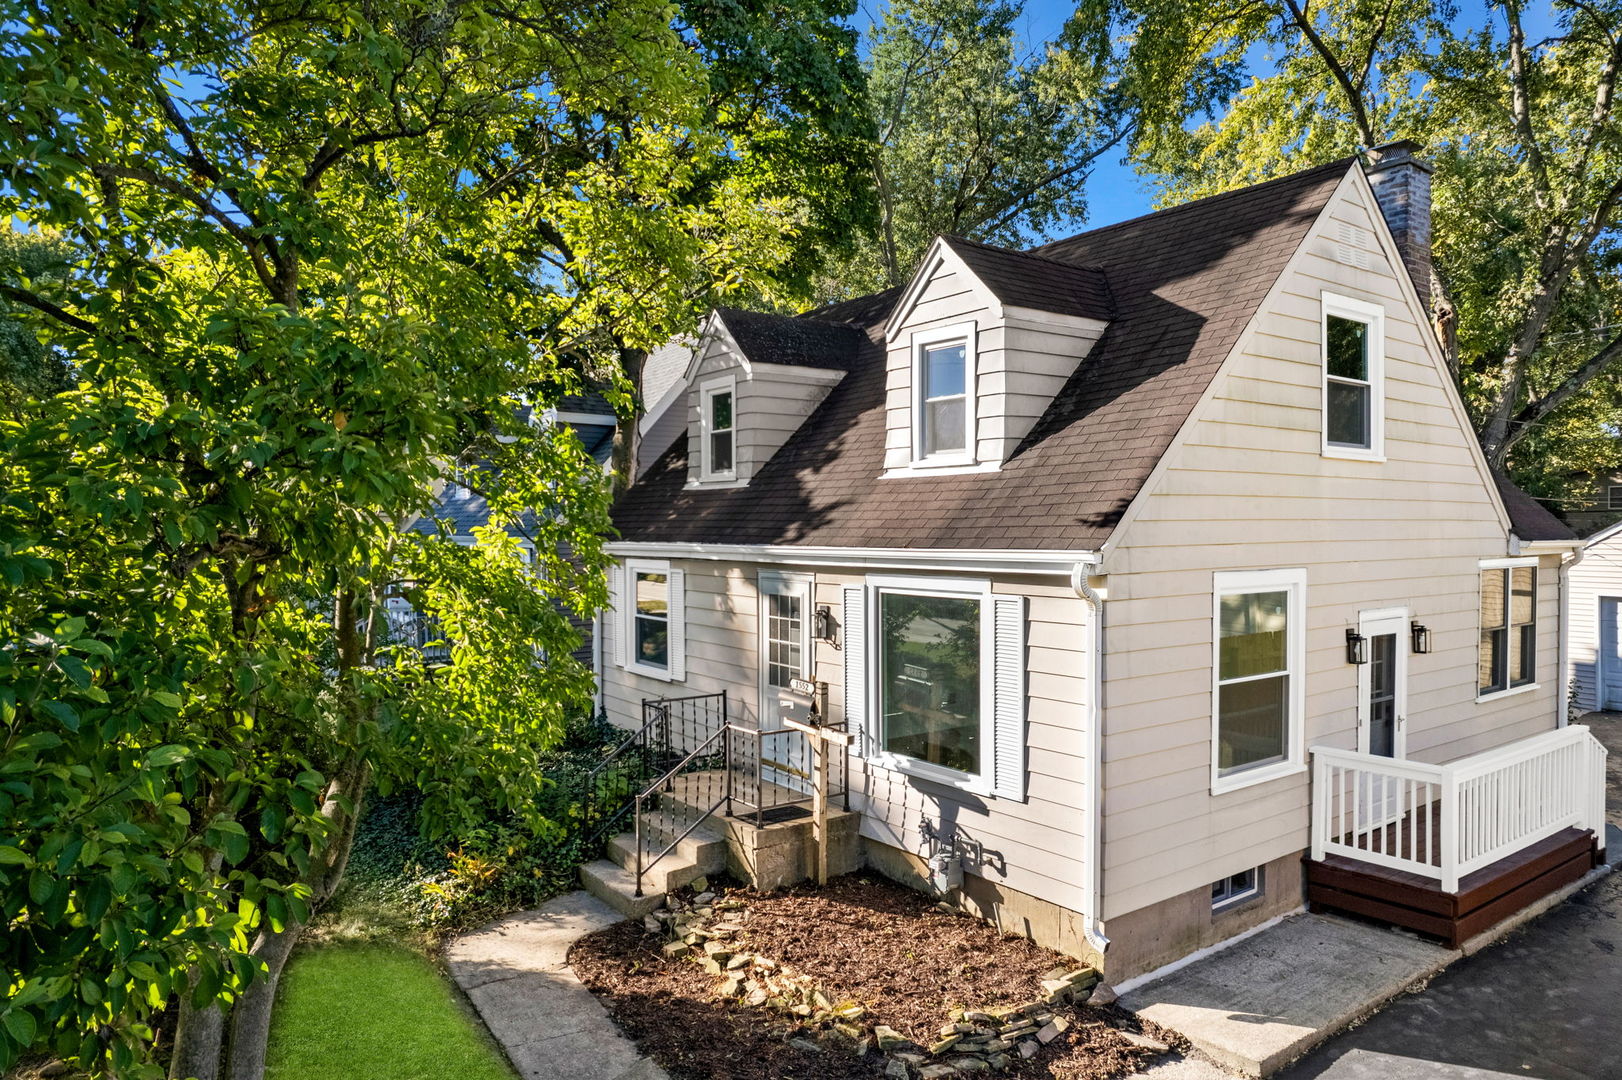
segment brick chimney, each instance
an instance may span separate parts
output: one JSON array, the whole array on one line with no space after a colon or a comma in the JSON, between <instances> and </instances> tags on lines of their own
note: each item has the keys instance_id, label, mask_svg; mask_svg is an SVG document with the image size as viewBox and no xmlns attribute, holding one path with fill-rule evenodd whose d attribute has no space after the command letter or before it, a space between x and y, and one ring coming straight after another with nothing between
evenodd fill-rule
<instances>
[{"instance_id":1,"label":"brick chimney","mask_svg":"<svg viewBox=\"0 0 1622 1080\"><path fill-rule=\"evenodd\" d=\"M1413 140L1399 140L1366 150L1366 174L1420 299L1429 315L1431 302L1431 178L1434 169L1418 157L1425 147Z\"/></svg>"}]
</instances>

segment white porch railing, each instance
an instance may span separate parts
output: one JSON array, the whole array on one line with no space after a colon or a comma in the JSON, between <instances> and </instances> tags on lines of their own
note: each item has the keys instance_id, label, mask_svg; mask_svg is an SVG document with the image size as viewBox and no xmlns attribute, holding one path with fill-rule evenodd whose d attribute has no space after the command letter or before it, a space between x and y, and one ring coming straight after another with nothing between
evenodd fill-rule
<instances>
[{"instance_id":1,"label":"white porch railing","mask_svg":"<svg viewBox=\"0 0 1622 1080\"><path fill-rule=\"evenodd\" d=\"M1404 871L1438 881L1443 892L1457 893L1461 878L1569 827L1591 830L1604 841L1606 748L1582 725L1573 725L1439 766L1328 748L1313 748L1312 859L1321 860L1328 854Z\"/></svg>"}]
</instances>

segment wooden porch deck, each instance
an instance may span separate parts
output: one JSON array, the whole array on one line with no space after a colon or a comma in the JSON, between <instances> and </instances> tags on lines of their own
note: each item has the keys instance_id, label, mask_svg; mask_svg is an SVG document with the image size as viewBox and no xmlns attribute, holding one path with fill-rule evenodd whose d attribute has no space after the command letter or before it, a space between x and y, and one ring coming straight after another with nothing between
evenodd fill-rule
<instances>
[{"instance_id":1,"label":"wooden porch deck","mask_svg":"<svg viewBox=\"0 0 1622 1080\"><path fill-rule=\"evenodd\" d=\"M1336 910L1383 921L1442 939L1451 948L1457 948L1465 941L1531 903L1583 877L1600 860L1600 848L1592 831L1568 828L1462 878L1457 893L1446 893L1434 879L1337 855L1328 855L1322 860L1305 859L1309 906L1313 911ZM1395 824L1377 832L1389 832L1388 840L1397 841Z\"/></svg>"}]
</instances>

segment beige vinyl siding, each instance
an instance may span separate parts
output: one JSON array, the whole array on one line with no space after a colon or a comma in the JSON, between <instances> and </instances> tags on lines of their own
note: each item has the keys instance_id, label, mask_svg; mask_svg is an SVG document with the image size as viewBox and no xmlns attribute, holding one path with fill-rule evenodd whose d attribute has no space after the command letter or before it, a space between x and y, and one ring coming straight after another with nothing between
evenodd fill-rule
<instances>
[{"instance_id":1,"label":"beige vinyl siding","mask_svg":"<svg viewBox=\"0 0 1622 1080\"><path fill-rule=\"evenodd\" d=\"M709 338L689 388L685 412L689 451L689 482L702 481L701 459L706 450L701 409L705 385L728 378L735 379L733 409L735 482L746 483L768 461L840 380L842 373L826 369L775 364L745 365L724 337Z\"/></svg>"},{"instance_id":2,"label":"beige vinyl siding","mask_svg":"<svg viewBox=\"0 0 1622 1080\"><path fill-rule=\"evenodd\" d=\"M928 854L921 826L926 819L936 829L955 828L964 839L978 842L985 856L967 869L992 881L1073 910L1081 910L1083 883L1083 817L1087 803L1084 764L1089 739L1086 711L1092 635L1089 606L1067 587L1035 578L992 577L992 592L1027 597L1027 796L1024 802L971 794L883 769L854 763L853 807L863 811L862 835L916 854ZM604 677L605 707L612 722L627 728L639 723L643 699L729 691L733 719L753 724L758 716L757 573L765 568L814 575L816 605L827 605L841 619L844 586L865 584L865 573L783 566L738 565L696 560L673 560L672 566L685 569L687 677L682 683L663 682L610 666ZM844 657L837 640L814 642L815 678L828 684L831 714L844 717ZM870 627L870 649L877 643Z\"/></svg>"},{"instance_id":3,"label":"beige vinyl siding","mask_svg":"<svg viewBox=\"0 0 1622 1080\"><path fill-rule=\"evenodd\" d=\"M1222 795L1211 795L1213 574L1218 571L1306 568L1305 744L1356 748L1357 668L1345 662L1345 632L1364 610L1404 606L1434 633L1434 653L1409 656L1408 757L1436 763L1458 758L1556 726L1559 559L1545 557L1538 572L1538 689L1476 702L1479 560L1506 556L1506 529L1439 367L1421 345L1422 328L1375 237L1375 209L1359 182L1349 176L1106 550L1107 616L1104 761L1104 916L1119 916L1302 849L1309 843L1309 784L1306 770ZM1326 290L1385 308L1385 462L1329 458L1322 454L1320 296ZM1361 267L1340 260L1342 222L1363 231Z\"/></svg>"},{"instance_id":4,"label":"beige vinyl siding","mask_svg":"<svg viewBox=\"0 0 1622 1080\"><path fill-rule=\"evenodd\" d=\"M998 311L988 306L966 272L949 261L941 263L919 293L917 301L888 344L886 469L904 468L912 463L913 334L971 322L976 328L975 384L976 396L975 455L978 462L999 463L1008 459L1103 333L1105 322L1016 308Z\"/></svg>"},{"instance_id":5,"label":"beige vinyl siding","mask_svg":"<svg viewBox=\"0 0 1622 1080\"><path fill-rule=\"evenodd\" d=\"M1600 707L1598 688L1601 637L1600 633L1601 597L1622 598L1622 535L1617 535L1584 548L1581 560L1568 569L1568 677L1573 688L1573 703L1581 709L1596 709Z\"/></svg>"}]
</instances>

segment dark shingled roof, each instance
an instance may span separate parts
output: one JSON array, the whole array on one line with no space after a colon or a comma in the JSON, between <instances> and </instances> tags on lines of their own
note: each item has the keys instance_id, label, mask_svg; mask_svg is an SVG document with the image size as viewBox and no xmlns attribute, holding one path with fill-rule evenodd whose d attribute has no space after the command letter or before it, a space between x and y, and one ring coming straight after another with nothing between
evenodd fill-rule
<instances>
[{"instance_id":1,"label":"dark shingled roof","mask_svg":"<svg viewBox=\"0 0 1622 1080\"><path fill-rule=\"evenodd\" d=\"M1004 304L1065 315L1078 316L1107 321L1112 317L1110 294L1103 271L1095 267L1080 266L1035 254L987 245L952 236L946 236L941 239Z\"/></svg>"},{"instance_id":2,"label":"dark shingled roof","mask_svg":"<svg viewBox=\"0 0 1622 1080\"><path fill-rule=\"evenodd\" d=\"M1110 534L1353 162L1347 159L1246 189L1207 198L1045 246L1038 253L1042 261L1103 270L1115 313L1102 337L1001 472L882 480L885 437L885 355L883 343L862 334L845 378L743 489L686 491L686 438L678 440L617 503L614 518L624 540L940 548L1096 550ZM801 325L852 320L872 328L887 316L897 294L893 292L822 308L796 321Z\"/></svg>"},{"instance_id":3,"label":"dark shingled roof","mask_svg":"<svg viewBox=\"0 0 1622 1080\"><path fill-rule=\"evenodd\" d=\"M717 308L716 312L724 326L751 362L797 365L846 370L856 355L862 334L854 328L827 322L731 308Z\"/></svg>"},{"instance_id":4,"label":"dark shingled roof","mask_svg":"<svg viewBox=\"0 0 1622 1080\"><path fill-rule=\"evenodd\" d=\"M1553 541L1576 539L1576 533L1536 500L1517 487L1505 476L1495 472L1494 479L1509 517L1514 535L1523 541Z\"/></svg>"}]
</instances>

